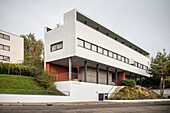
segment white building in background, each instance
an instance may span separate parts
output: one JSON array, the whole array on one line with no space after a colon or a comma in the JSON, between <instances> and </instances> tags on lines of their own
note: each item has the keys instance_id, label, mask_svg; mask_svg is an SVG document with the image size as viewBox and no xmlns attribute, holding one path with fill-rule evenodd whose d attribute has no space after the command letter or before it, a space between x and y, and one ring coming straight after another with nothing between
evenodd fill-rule
<instances>
[{"instance_id":1,"label":"white building in background","mask_svg":"<svg viewBox=\"0 0 170 113\"><path fill-rule=\"evenodd\" d=\"M0 30L0 62L11 63L21 63L24 59L24 39L16 35Z\"/></svg>"},{"instance_id":2,"label":"white building in background","mask_svg":"<svg viewBox=\"0 0 170 113\"><path fill-rule=\"evenodd\" d=\"M121 80L127 78L133 78L137 81L137 77L151 77L146 72L149 66L150 62L149 53L143 49L117 34L110 29L92 19L78 10L74 9L64 14L64 24L60 26L53 29L45 27L45 35L44 39L45 43L45 69L48 71L54 71L56 74L56 81L63 81L74 80L78 81L95 83L100 84L105 84L109 85L110 84L121 85Z\"/></svg>"}]
</instances>

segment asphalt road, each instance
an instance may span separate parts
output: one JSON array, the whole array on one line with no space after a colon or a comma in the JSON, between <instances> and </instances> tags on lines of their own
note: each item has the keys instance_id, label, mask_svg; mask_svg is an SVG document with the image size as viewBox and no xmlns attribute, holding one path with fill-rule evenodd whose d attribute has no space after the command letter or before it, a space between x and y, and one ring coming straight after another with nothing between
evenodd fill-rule
<instances>
[{"instance_id":1,"label":"asphalt road","mask_svg":"<svg viewBox=\"0 0 170 113\"><path fill-rule=\"evenodd\" d=\"M0 106L0 113L140 113L170 113L170 102L163 102L159 103L138 103L124 104L106 103L99 103L101 104L95 103L89 103L91 104L86 103L80 104L82 103L76 104L61 105L45 106Z\"/></svg>"}]
</instances>

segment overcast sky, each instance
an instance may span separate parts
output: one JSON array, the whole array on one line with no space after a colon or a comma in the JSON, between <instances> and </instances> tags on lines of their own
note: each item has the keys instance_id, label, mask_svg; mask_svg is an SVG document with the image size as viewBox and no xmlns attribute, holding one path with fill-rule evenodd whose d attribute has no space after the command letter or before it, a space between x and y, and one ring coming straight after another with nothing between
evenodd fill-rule
<instances>
[{"instance_id":1,"label":"overcast sky","mask_svg":"<svg viewBox=\"0 0 170 113\"><path fill-rule=\"evenodd\" d=\"M111 29L128 40L134 43L145 50L151 53L151 56L156 56L157 51L161 51L164 47L169 54L170 50L170 0L0 0L0 29L17 35L25 34L34 33L37 39L42 39L43 41L44 35L44 26L47 26L51 28L55 28L57 23L63 24L63 14L75 8L86 14L93 19Z\"/></svg>"}]
</instances>

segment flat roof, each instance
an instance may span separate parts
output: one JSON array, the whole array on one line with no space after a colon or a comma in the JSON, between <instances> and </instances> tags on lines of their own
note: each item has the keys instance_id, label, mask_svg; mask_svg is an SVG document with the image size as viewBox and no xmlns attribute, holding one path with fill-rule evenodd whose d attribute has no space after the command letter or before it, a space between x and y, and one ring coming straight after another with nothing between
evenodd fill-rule
<instances>
[{"instance_id":1,"label":"flat roof","mask_svg":"<svg viewBox=\"0 0 170 113\"><path fill-rule=\"evenodd\" d=\"M107 28L103 25L102 25L99 23L91 19L78 11L76 11L76 19L82 23L83 23L88 26L98 31L103 34L104 34L109 37L117 41L130 48L140 53L141 54L143 54L145 56L150 55L148 52L134 44L121 36L117 34L108 28Z\"/></svg>"}]
</instances>

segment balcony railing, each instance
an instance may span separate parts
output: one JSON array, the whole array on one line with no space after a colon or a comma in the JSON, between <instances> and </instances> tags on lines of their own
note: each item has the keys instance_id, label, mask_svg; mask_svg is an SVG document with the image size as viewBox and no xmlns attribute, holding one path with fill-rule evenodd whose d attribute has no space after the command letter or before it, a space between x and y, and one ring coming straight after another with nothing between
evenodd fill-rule
<instances>
[{"instance_id":1,"label":"balcony railing","mask_svg":"<svg viewBox=\"0 0 170 113\"><path fill-rule=\"evenodd\" d=\"M56 77L56 81L69 81L69 73L67 72L65 73L60 73L55 75ZM71 77L72 81L77 81L81 82L84 81L84 74L82 75L83 74L73 73L72 71L71 75L73 75ZM87 75L86 80L87 82L92 83L97 83L96 76L97 75ZM99 74L98 83L101 84L106 84L107 82L107 80L106 75L100 76ZM109 80L109 85L115 85L115 81L110 78L109 78L108 82Z\"/></svg>"}]
</instances>

